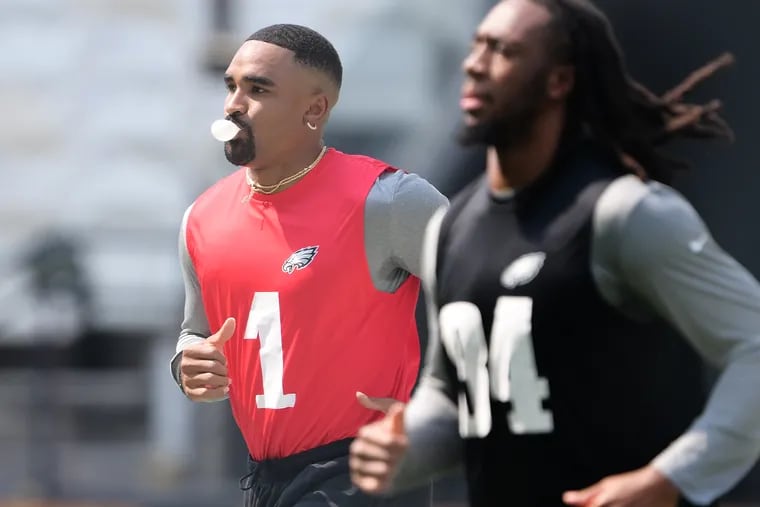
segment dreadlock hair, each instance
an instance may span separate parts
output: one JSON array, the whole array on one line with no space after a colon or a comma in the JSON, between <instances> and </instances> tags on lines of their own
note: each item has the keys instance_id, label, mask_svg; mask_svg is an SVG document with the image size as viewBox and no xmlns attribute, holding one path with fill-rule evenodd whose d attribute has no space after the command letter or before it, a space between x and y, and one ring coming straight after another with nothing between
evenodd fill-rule
<instances>
[{"instance_id":1,"label":"dreadlock hair","mask_svg":"<svg viewBox=\"0 0 760 507\"><path fill-rule=\"evenodd\" d=\"M301 64L326 73L340 90L343 70L339 56L333 45L323 36L314 30L304 26L292 24L275 24L261 29L249 36L246 41L259 41L273 44L293 52L295 60Z\"/></svg>"},{"instance_id":2,"label":"dreadlock hair","mask_svg":"<svg viewBox=\"0 0 760 507\"><path fill-rule=\"evenodd\" d=\"M721 107L720 100L713 100L703 105L684 103L684 96L696 85L720 69L733 63L733 55L726 53L691 74L680 84L663 95L658 96L630 77L626 69L623 56L608 19L590 0L531 0L547 8L552 16L549 26L550 56L559 63L573 65L575 69L575 86L568 100L568 126L587 129L601 146L620 161L624 167L642 177L669 182L677 170L688 168L688 164L661 153L658 147L676 138L725 138L733 141L733 132L717 112Z\"/></svg>"}]
</instances>

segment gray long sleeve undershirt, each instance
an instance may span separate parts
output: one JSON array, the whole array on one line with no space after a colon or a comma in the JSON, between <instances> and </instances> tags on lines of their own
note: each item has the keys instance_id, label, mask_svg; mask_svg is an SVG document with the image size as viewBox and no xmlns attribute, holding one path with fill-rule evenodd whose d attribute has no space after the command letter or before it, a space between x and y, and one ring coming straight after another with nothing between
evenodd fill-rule
<instances>
[{"instance_id":1,"label":"gray long sleeve undershirt","mask_svg":"<svg viewBox=\"0 0 760 507\"><path fill-rule=\"evenodd\" d=\"M760 292L760 286L750 273L719 247L692 206L674 190L658 183L645 183L634 176L623 176L611 184L599 199L594 212L591 267L595 283L608 303L632 315L658 314L669 322L711 363L722 371L703 412L686 432L653 460L653 465L673 481L685 496L694 503L707 504L726 492L744 476L760 454ZM448 469L461 458L461 443L458 435L455 406L451 396L452 389L435 376L431 363L427 367L420 386L410 402L406 419L410 440L410 449L394 487L402 489ZM437 237L436 220L431 220L423 260L424 281L428 300L434 285L434 253ZM439 353L435 321L431 321L431 348L428 359ZM428 310L437 316L434 300ZM435 427L424 426L432 421ZM445 457L440 450L449 450Z\"/></svg>"},{"instance_id":2,"label":"gray long sleeve undershirt","mask_svg":"<svg viewBox=\"0 0 760 507\"><path fill-rule=\"evenodd\" d=\"M389 293L395 292L410 274L419 277L421 272L421 254L423 237L429 219L438 208L447 205L447 199L428 182L416 175L399 171L389 171L381 174L368 193L365 204L365 249L373 283L378 290ZM193 205L185 212L180 230L178 247L185 292L184 318L176 348L176 353L171 362L172 377L178 382L178 368L182 350L191 344L200 342L211 334L202 301L200 287L192 261L188 253L185 234L187 220Z\"/></svg>"}]
</instances>

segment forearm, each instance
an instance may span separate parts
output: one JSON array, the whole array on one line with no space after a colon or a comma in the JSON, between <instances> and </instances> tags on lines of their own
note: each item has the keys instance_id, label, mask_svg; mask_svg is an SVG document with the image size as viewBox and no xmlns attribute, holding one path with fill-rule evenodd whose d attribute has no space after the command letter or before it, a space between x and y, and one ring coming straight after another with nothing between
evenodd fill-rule
<instances>
[{"instance_id":1,"label":"forearm","mask_svg":"<svg viewBox=\"0 0 760 507\"><path fill-rule=\"evenodd\" d=\"M462 442L458 430L457 408L449 398L429 382L423 381L416 391L405 411L405 426L409 440L409 446L396 474L392 486L392 491L396 492L416 487L436 478L456 470L462 464Z\"/></svg>"},{"instance_id":2,"label":"forearm","mask_svg":"<svg viewBox=\"0 0 760 507\"><path fill-rule=\"evenodd\" d=\"M688 431L672 444L654 460L653 465L673 482L688 499L699 504L707 504L728 491L745 475L755 462L760 451L760 390L755 387L760 385L760 349L751 352L746 351L725 369L717 382L704 412Z\"/></svg>"},{"instance_id":3,"label":"forearm","mask_svg":"<svg viewBox=\"0 0 760 507\"><path fill-rule=\"evenodd\" d=\"M179 368L183 350L193 344L202 342L210 333L209 326L202 300L202 295L200 285L187 245L186 231L189 215L192 209L192 204L184 214L178 239L178 247L179 259L185 292L184 315L180 333L176 347L176 352L170 361L170 369L172 376L179 387L183 390L179 372Z\"/></svg>"},{"instance_id":4,"label":"forearm","mask_svg":"<svg viewBox=\"0 0 760 507\"><path fill-rule=\"evenodd\" d=\"M178 386L182 387L181 384L179 370L180 363L182 356L182 351L189 346L193 344L202 342L205 338L198 335L183 331L180 335L176 347L176 352L170 361L170 367L172 376Z\"/></svg>"},{"instance_id":5,"label":"forearm","mask_svg":"<svg viewBox=\"0 0 760 507\"><path fill-rule=\"evenodd\" d=\"M602 197L595 212L594 273L601 292L612 306L627 302L646 303L646 307L670 323L708 361L721 369L722 373L702 414L685 433L654 459L653 465L670 479L694 503L708 503L726 492L744 476L760 454L760 306L760 286L753 276L715 243L698 214L682 196L665 186L644 183L632 177L625 177L612 184Z\"/></svg>"}]
</instances>

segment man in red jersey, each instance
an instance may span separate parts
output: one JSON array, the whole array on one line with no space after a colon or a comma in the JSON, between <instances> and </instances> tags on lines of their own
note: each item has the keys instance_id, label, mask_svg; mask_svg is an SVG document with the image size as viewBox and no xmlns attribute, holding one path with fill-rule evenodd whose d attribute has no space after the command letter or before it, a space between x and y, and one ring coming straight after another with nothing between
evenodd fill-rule
<instances>
[{"instance_id":1,"label":"man in red jersey","mask_svg":"<svg viewBox=\"0 0 760 507\"><path fill-rule=\"evenodd\" d=\"M241 482L247 506L336 505L378 505L379 500L366 496L351 485L347 465L348 448L359 427L381 417L382 397L407 401L418 374L420 350L415 321L423 233L429 219L447 200L427 182L369 157L345 154L323 145L322 130L338 98L342 75L341 63L333 46L315 31L298 25L274 25L255 32L238 50L223 77L228 91L224 106L224 115L241 129L235 138L225 143L225 158L241 168L206 191L187 209L181 229L179 247L186 292L185 315L171 372L187 397L195 402L228 399L249 451L249 473ZM428 490L394 503L424 505Z\"/></svg>"}]
</instances>

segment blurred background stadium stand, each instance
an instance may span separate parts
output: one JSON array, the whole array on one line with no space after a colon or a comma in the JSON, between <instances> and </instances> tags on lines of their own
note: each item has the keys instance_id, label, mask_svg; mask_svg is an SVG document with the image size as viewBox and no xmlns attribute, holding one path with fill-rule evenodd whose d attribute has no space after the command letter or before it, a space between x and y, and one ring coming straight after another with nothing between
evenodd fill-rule
<instances>
[{"instance_id":1,"label":"blurred background stadium stand","mask_svg":"<svg viewBox=\"0 0 760 507\"><path fill-rule=\"evenodd\" d=\"M225 404L194 406L182 398L168 373L182 307L182 286L176 258L177 230L184 209L202 189L231 170L209 132L209 124L221 114L224 91L221 73L235 49L252 30L275 22L303 23L320 31L335 43L345 66L344 90L327 132L327 143L344 151L366 153L427 177L449 195L482 169L480 151L456 148L451 137L458 118L459 67L474 28L492 1L430 0L165 0L159 3L146 0L3 0L0 9L0 153L0 431L0 507L166 507L239 506L238 479L245 461L242 443ZM616 25L634 75L660 91L726 48L738 56L738 66L719 75L698 92L698 97L722 96L738 137L735 146L681 147L698 168L677 184L695 203L721 243L758 276L760 270L760 244L749 220L760 212L756 194L760 188L756 142L760 105L752 99L760 74L760 38L755 25L760 19L760 2L691 0L598 0ZM437 483L437 505L461 505L464 495L460 479ZM746 505L760 505L760 480L754 472L731 496Z\"/></svg>"}]
</instances>

